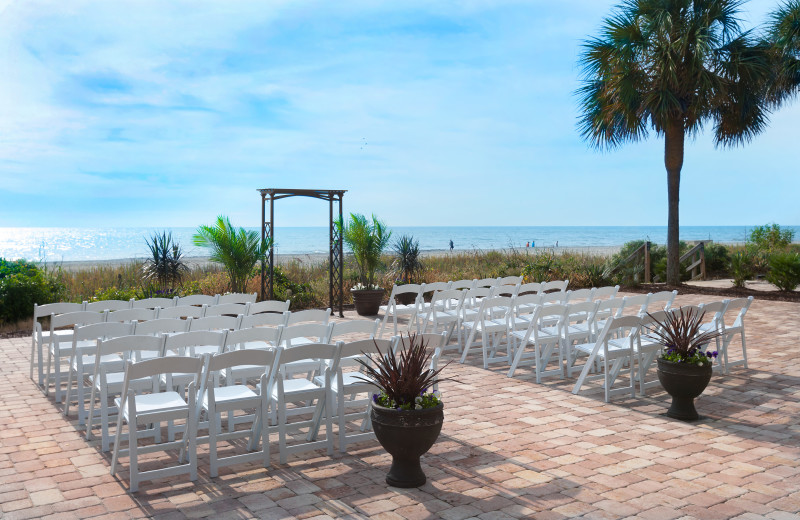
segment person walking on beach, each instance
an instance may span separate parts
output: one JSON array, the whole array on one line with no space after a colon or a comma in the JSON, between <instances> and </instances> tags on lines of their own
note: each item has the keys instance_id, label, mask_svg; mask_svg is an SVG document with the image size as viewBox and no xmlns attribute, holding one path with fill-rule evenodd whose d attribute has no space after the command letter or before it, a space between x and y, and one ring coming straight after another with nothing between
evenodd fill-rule
<instances>
[{"instance_id":1,"label":"person walking on beach","mask_svg":"<svg viewBox=\"0 0 800 520\"><path fill-rule=\"evenodd\" d=\"M449 242L450 251L452 252L454 248L454 244L451 238Z\"/></svg>"}]
</instances>

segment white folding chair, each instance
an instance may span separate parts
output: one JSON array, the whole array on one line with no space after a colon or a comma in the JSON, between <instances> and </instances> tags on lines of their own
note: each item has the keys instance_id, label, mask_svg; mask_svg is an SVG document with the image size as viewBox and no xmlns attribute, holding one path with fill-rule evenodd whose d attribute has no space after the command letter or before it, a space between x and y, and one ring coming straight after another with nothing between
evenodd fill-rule
<instances>
[{"instance_id":1,"label":"white folding chair","mask_svg":"<svg viewBox=\"0 0 800 520\"><path fill-rule=\"evenodd\" d=\"M247 315L247 308L249 304L245 303L222 303L207 307L204 317L229 316L236 317L240 315Z\"/></svg>"},{"instance_id":2,"label":"white folding chair","mask_svg":"<svg viewBox=\"0 0 800 520\"><path fill-rule=\"evenodd\" d=\"M450 290L451 283L449 282L442 282L424 283L416 301L417 301L417 316L420 318L426 316L430 308L430 302L425 302L425 294L431 294L431 299L436 292L441 291Z\"/></svg>"},{"instance_id":3,"label":"white folding chair","mask_svg":"<svg viewBox=\"0 0 800 520\"><path fill-rule=\"evenodd\" d=\"M513 286L521 284L523 281L523 276L507 276L498 278L498 285L500 286L509 285Z\"/></svg>"},{"instance_id":4,"label":"white folding chair","mask_svg":"<svg viewBox=\"0 0 800 520\"><path fill-rule=\"evenodd\" d=\"M196 426L197 387L199 383L203 366L203 358L179 357L146 360L138 363L127 362L121 397L114 399L119 412L110 473L115 476L119 457L128 455L130 460L130 492L137 492L140 481L181 475L187 473L192 481L197 479ZM138 446L139 436L150 436L150 430L139 431L139 425L152 425L158 429L162 421L186 420L185 434L181 440L158 443L158 436L154 435L157 443L144 446ZM183 460L185 453L188 457L188 463L146 471L139 471L138 453L148 453L180 448L179 462ZM159 376L170 372L195 374L194 381L189 385L188 400L184 400L183 396L171 390L161 392L158 384ZM132 382L148 379L154 381L151 393L136 394ZM123 439L122 432L124 424L128 425L128 449L123 450L120 446Z\"/></svg>"},{"instance_id":5,"label":"white folding chair","mask_svg":"<svg viewBox=\"0 0 800 520\"><path fill-rule=\"evenodd\" d=\"M483 279L476 279L474 286L476 288L489 288L494 287L498 285L498 278L485 278Z\"/></svg>"},{"instance_id":6,"label":"white folding chair","mask_svg":"<svg viewBox=\"0 0 800 520\"><path fill-rule=\"evenodd\" d=\"M594 300L594 294L597 289L591 288L583 288L585 289L570 290L566 292L565 299L565 303L569 304L583 302L590 302Z\"/></svg>"},{"instance_id":7,"label":"white folding chair","mask_svg":"<svg viewBox=\"0 0 800 520\"><path fill-rule=\"evenodd\" d=\"M344 453L348 444L374 438L374 433L368 430L369 422L368 418L371 396L378 390L376 386L365 381L365 373L362 366L357 360L365 360L367 355L387 355L392 347L392 341L387 339L366 339L341 344L338 367L331 381L331 410L335 405L338 425L338 432L339 450ZM347 423L355 419L362 420L357 433L348 434ZM325 377L321 375L314 378L317 385L324 385ZM357 412L347 413L347 408L356 408ZM367 395L358 400L358 395ZM357 370L352 369L357 366Z\"/></svg>"},{"instance_id":8,"label":"white folding chair","mask_svg":"<svg viewBox=\"0 0 800 520\"><path fill-rule=\"evenodd\" d=\"M619 285L614 286L608 286L596 288L593 295L593 299L596 300L612 299L617 298L617 294L619 290Z\"/></svg>"},{"instance_id":9,"label":"white folding chair","mask_svg":"<svg viewBox=\"0 0 800 520\"><path fill-rule=\"evenodd\" d=\"M87 302L85 306L85 310L94 312L115 311L127 309L131 308L131 300L99 300L95 301Z\"/></svg>"},{"instance_id":10,"label":"white folding chair","mask_svg":"<svg viewBox=\"0 0 800 520\"><path fill-rule=\"evenodd\" d=\"M219 297L219 295L210 296L212 295L195 294L182 297L178 297L176 300L175 306L209 306L216 305Z\"/></svg>"},{"instance_id":11,"label":"white folding chair","mask_svg":"<svg viewBox=\"0 0 800 520\"><path fill-rule=\"evenodd\" d=\"M148 321L156 319L158 311L157 309L140 308L129 308L131 309L126 309L111 311L107 314L106 321L111 322L130 323L135 321L139 322Z\"/></svg>"},{"instance_id":12,"label":"white folding chair","mask_svg":"<svg viewBox=\"0 0 800 520\"><path fill-rule=\"evenodd\" d=\"M419 329L418 316L417 317L424 284L406 284L402 285L394 285L386 306L380 306L380 312L384 314L379 336L382 338L390 317L392 320L394 335L398 335L398 317L407 317L408 321L408 330L410 330L412 323L417 322L417 329ZM404 294L409 295L414 294L414 301L408 304L402 304L397 301L397 297Z\"/></svg>"},{"instance_id":13,"label":"white folding chair","mask_svg":"<svg viewBox=\"0 0 800 520\"><path fill-rule=\"evenodd\" d=\"M281 345L288 348L306 344L319 343L327 343L334 323L327 324L315 323L304 323L297 325L291 325L283 328L280 341Z\"/></svg>"},{"instance_id":14,"label":"white folding chair","mask_svg":"<svg viewBox=\"0 0 800 520\"><path fill-rule=\"evenodd\" d=\"M727 305L725 312L721 319L722 333L722 353L718 354L718 358L722 358L723 369L725 373L728 373L730 367L742 365L746 369L748 368L747 361L745 334L744 318L753 301L753 296L746 298L741 298L730 300ZM742 359L734 361L729 361L729 348L735 336L739 336L742 350ZM736 316L729 326L726 320L726 316L736 312Z\"/></svg>"},{"instance_id":15,"label":"white folding chair","mask_svg":"<svg viewBox=\"0 0 800 520\"><path fill-rule=\"evenodd\" d=\"M261 428L261 451L254 452L259 440L257 435L259 420L267 418L269 413L269 397L273 384L274 369L278 350L274 348L266 349L242 349L209 356L202 380L205 389L202 393L198 413L205 412L208 426L208 437L199 437L198 442L209 442L210 474L212 478L218 476L219 467L251 462L261 462L265 468L270 464L269 433L268 428ZM215 374L224 371L232 371L238 368L243 368L258 373L259 383L254 390L244 384L230 384L220 387L214 382L219 379ZM225 411L231 417L237 411L248 411L255 410L253 414L248 413L247 417L252 423L252 427L248 430L223 433L221 427L221 416ZM248 446L249 452L225 457L218 457L218 442L244 438L249 438Z\"/></svg>"},{"instance_id":16,"label":"white folding chair","mask_svg":"<svg viewBox=\"0 0 800 520\"><path fill-rule=\"evenodd\" d=\"M594 335L592 340L596 339L600 332L604 328L606 320L621 313L624 300L624 298L611 298L613 299L599 300L599 305L595 315L594 326Z\"/></svg>"},{"instance_id":17,"label":"white folding chair","mask_svg":"<svg viewBox=\"0 0 800 520\"><path fill-rule=\"evenodd\" d=\"M516 350L512 353L513 359L507 377L513 377L514 373L518 367L528 363L531 358L535 369L536 382L541 383L542 378L548 376L555 376L564 377L563 366L563 352L562 345L568 309L565 305L553 304L538 306L526 331L510 331L510 336L515 337ZM558 362L558 368L549 368L553 354L557 354ZM534 347L534 353L526 353L526 348L531 343Z\"/></svg>"},{"instance_id":18,"label":"white folding chair","mask_svg":"<svg viewBox=\"0 0 800 520\"><path fill-rule=\"evenodd\" d=\"M449 289L460 290L468 290L474 287L477 280L473 279L472 280L464 279L463 280L449 281Z\"/></svg>"},{"instance_id":19,"label":"white folding chair","mask_svg":"<svg viewBox=\"0 0 800 520\"><path fill-rule=\"evenodd\" d=\"M511 356L510 345L508 341L509 323L509 314L512 307L512 298L503 296L483 298L479 311L472 322L463 322L464 331L467 336L467 340L461 358L461 363L465 362L470 349L477 336L480 335L483 361L483 367L488 368L489 363L502 362L500 361L510 362ZM503 338L505 338L505 355L497 355L502 344Z\"/></svg>"},{"instance_id":20,"label":"white folding chair","mask_svg":"<svg viewBox=\"0 0 800 520\"><path fill-rule=\"evenodd\" d=\"M182 305L178 306L163 308L159 308L157 319L180 319L195 318L193 319L201 318L205 315L206 307L202 306Z\"/></svg>"},{"instance_id":21,"label":"white folding chair","mask_svg":"<svg viewBox=\"0 0 800 520\"><path fill-rule=\"evenodd\" d=\"M290 300L283 301L271 300L267 300L261 302L251 303L248 309L248 314L253 315L263 313L275 313L282 314L287 311L289 311L290 304Z\"/></svg>"},{"instance_id":22,"label":"white folding chair","mask_svg":"<svg viewBox=\"0 0 800 520\"><path fill-rule=\"evenodd\" d=\"M159 318L159 319L137 322L134 330L134 334L139 335L166 335L187 332L191 321L178 318Z\"/></svg>"},{"instance_id":23,"label":"white folding chair","mask_svg":"<svg viewBox=\"0 0 800 520\"><path fill-rule=\"evenodd\" d=\"M34 379L34 365L36 365L38 373L38 385L44 386L44 361L43 350L46 344L49 347L51 339L49 327L45 332L40 319L60 314L83 311L86 302L78 303L69 303L64 302L39 305L34 303L30 361L30 378ZM61 337L62 340L71 341L72 329L54 331L56 335Z\"/></svg>"},{"instance_id":24,"label":"white folding chair","mask_svg":"<svg viewBox=\"0 0 800 520\"><path fill-rule=\"evenodd\" d=\"M169 298L155 297L137 300L133 299L131 302L131 308L143 308L150 309L174 307L176 304L177 297Z\"/></svg>"},{"instance_id":25,"label":"white folding chair","mask_svg":"<svg viewBox=\"0 0 800 520\"><path fill-rule=\"evenodd\" d=\"M139 359L139 354L146 352L154 354L154 361L161 361L164 349L164 338L153 336L141 336L135 335L114 338L99 341L94 354L95 360L93 374L88 378L92 386L86 432L87 440L91 440L93 433L93 423L95 416L96 401L99 401L101 426L101 448L104 452L110 449L111 438L109 432L110 414L119 410L109 406L109 399L123 392L125 376L123 361L116 362L108 361L110 356L118 355L124 360ZM129 382L129 388L147 389L156 383L149 378Z\"/></svg>"},{"instance_id":26,"label":"white folding chair","mask_svg":"<svg viewBox=\"0 0 800 520\"><path fill-rule=\"evenodd\" d=\"M325 310L313 309L304 310L290 313L286 322L287 326L295 325L301 323L317 323L327 325L329 322L331 314L331 309L329 308Z\"/></svg>"},{"instance_id":27,"label":"white folding chair","mask_svg":"<svg viewBox=\"0 0 800 520\"><path fill-rule=\"evenodd\" d=\"M61 402L64 396L61 389L62 379L62 360L70 357L72 350L72 338L74 331L70 329L69 334L59 334L59 329L66 327L73 329L76 325L80 326L105 322L107 312L85 311L80 311L61 314L51 314L47 366L44 381L45 395L49 395L49 384L52 379L54 386L56 402ZM54 374L51 379L51 367Z\"/></svg>"},{"instance_id":28,"label":"white folding chair","mask_svg":"<svg viewBox=\"0 0 800 520\"><path fill-rule=\"evenodd\" d=\"M562 335L562 347L564 351L563 357L566 362L566 375L571 378L575 360L578 353L572 348L573 344L588 343L594 339L595 335L595 318L600 301L582 301L578 303L567 304L567 311L565 317L565 321L561 331Z\"/></svg>"},{"instance_id":29,"label":"white folding chair","mask_svg":"<svg viewBox=\"0 0 800 520\"><path fill-rule=\"evenodd\" d=\"M77 382L77 396L79 425L85 425L85 405L86 397L84 387L85 381L93 372L95 362L94 355L97 349L98 341L117 337L133 335L134 323L110 322L104 322L81 326L75 326L73 335L69 366L69 374L67 383L64 415L68 416L72 400L73 380ZM100 360L100 363L123 360L119 355L111 354Z\"/></svg>"},{"instance_id":30,"label":"white folding chair","mask_svg":"<svg viewBox=\"0 0 800 520\"><path fill-rule=\"evenodd\" d=\"M257 293L228 293L219 295L217 301L214 305L231 304L242 304L242 305L255 303L257 298Z\"/></svg>"},{"instance_id":31,"label":"white folding chair","mask_svg":"<svg viewBox=\"0 0 800 520\"><path fill-rule=\"evenodd\" d=\"M461 308L465 295L465 291L452 289L450 290L438 291L433 294L428 311L422 323L422 331L427 333L430 325L430 332L434 334L440 332L439 328L443 326L443 331L446 332L449 339L458 324L461 314ZM457 347L460 353L461 348L460 338Z\"/></svg>"},{"instance_id":32,"label":"white folding chair","mask_svg":"<svg viewBox=\"0 0 800 520\"><path fill-rule=\"evenodd\" d=\"M239 329L257 328L262 328L266 327L275 328L281 326L286 326L290 314L289 310L279 314L278 313L268 312L247 315L242 317L239 325Z\"/></svg>"},{"instance_id":33,"label":"white folding chair","mask_svg":"<svg viewBox=\"0 0 800 520\"><path fill-rule=\"evenodd\" d=\"M333 455L333 444L331 407L332 399L330 395L332 374L338 369L339 354L342 343L336 345L315 343L282 349L279 355L278 367L271 395L271 406L275 406L277 411L280 457L281 464L286 464L288 455L316 449L325 446L329 455ZM323 377L321 385L317 379L291 378L292 371L286 368L301 364L313 364ZM289 429L307 428L306 441L289 446L287 439ZM324 413L325 431L325 439L320 441L315 437L316 427L323 419ZM289 423L287 417L308 415L312 414L312 418ZM288 403L297 405L288 409Z\"/></svg>"},{"instance_id":34,"label":"white folding chair","mask_svg":"<svg viewBox=\"0 0 800 520\"><path fill-rule=\"evenodd\" d=\"M353 335L363 336L358 338L348 337L346 341L352 341L360 339L371 339L375 338L381 321L379 318L374 320L353 320L341 322L334 322L330 333L327 342L332 343L339 340L346 340L340 336L355 336Z\"/></svg>"},{"instance_id":35,"label":"white folding chair","mask_svg":"<svg viewBox=\"0 0 800 520\"><path fill-rule=\"evenodd\" d=\"M640 329L641 319L637 316L625 316L608 319L596 342L576 345L574 348L583 352L588 356L572 392L577 395L584 383L591 380L602 379L603 385L605 402L609 402L611 396L619 394L627 394L635 398L634 348ZM625 387L614 389L612 387L626 364L629 368L629 384ZM602 374L590 376L589 372L594 368L596 360L602 361Z\"/></svg>"},{"instance_id":36,"label":"white folding chair","mask_svg":"<svg viewBox=\"0 0 800 520\"><path fill-rule=\"evenodd\" d=\"M622 298L622 304L614 317L621 317L627 315L633 315L641 317L645 312L648 306L649 297L651 293L646 294L642 294L630 296L626 296Z\"/></svg>"},{"instance_id":37,"label":"white folding chair","mask_svg":"<svg viewBox=\"0 0 800 520\"><path fill-rule=\"evenodd\" d=\"M672 291L662 291L654 293L650 293L643 311L642 315L648 312L654 311L669 310L678 293L676 289Z\"/></svg>"},{"instance_id":38,"label":"white folding chair","mask_svg":"<svg viewBox=\"0 0 800 520\"><path fill-rule=\"evenodd\" d=\"M217 331L238 330L240 323L241 315L236 317L228 316L219 316L205 317L191 320L189 324L189 332L206 330L211 331Z\"/></svg>"},{"instance_id":39,"label":"white folding chair","mask_svg":"<svg viewBox=\"0 0 800 520\"><path fill-rule=\"evenodd\" d=\"M638 368L635 373L636 378L639 382L640 395L644 396L648 388L661 386L660 381L656 378L647 381L647 375L655 359L663 350L663 346L660 339L654 332L660 328L660 323L663 323L667 316L669 310L659 310L645 315L641 318L640 329L634 348Z\"/></svg>"},{"instance_id":40,"label":"white folding chair","mask_svg":"<svg viewBox=\"0 0 800 520\"><path fill-rule=\"evenodd\" d=\"M565 294L568 286L569 280L559 280L557 281L550 281L542 283L540 289L540 294L549 293L554 291L560 293Z\"/></svg>"},{"instance_id":41,"label":"white folding chair","mask_svg":"<svg viewBox=\"0 0 800 520\"><path fill-rule=\"evenodd\" d=\"M519 288L517 294L520 295L524 295L530 293L537 294L541 292L541 288L542 284L537 282L531 282L527 283L522 283Z\"/></svg>"}]
</instances>

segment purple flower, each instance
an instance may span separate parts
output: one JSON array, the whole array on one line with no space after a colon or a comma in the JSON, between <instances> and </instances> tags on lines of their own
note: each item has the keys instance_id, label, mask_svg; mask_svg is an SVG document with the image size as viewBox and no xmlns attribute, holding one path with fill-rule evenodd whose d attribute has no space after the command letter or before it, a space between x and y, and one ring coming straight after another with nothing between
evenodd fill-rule
<instances>
[{"instance_id":1,"label":"purple flower","mask_svg":"<svg viewBox=\"0 0 800 520\"><path fill-rule=\"evenodd\" d=\"M378 396L377 394L373 394L373 401L376 403L378 403Z\"/></svg>"}]
</instances>

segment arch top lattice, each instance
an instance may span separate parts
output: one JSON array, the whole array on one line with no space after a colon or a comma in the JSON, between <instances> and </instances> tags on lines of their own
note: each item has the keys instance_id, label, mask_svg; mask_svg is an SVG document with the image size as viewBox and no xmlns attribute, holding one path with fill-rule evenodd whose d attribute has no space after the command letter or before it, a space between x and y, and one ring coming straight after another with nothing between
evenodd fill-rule
<instances>
[{"instance_id":1,"label":"arch top lattice","mask_svg":"<svg viewBox=\"0 0 800 520\"><path fill-rule=\"evenodd\" d=\"M261 267L261 300L273 298L274 262L274 202L280 199L299 196L315 198L329 201L329 300L331 309L338 309L340 317L343 317L343 240L335 221L342 219L342 201L345 190L284 189L270 189L258 189L261 195L262 203L262 240L273 239L268 256L268 263L262 258ZM269 202L269 214L267 215L267 202ZM267 281L267 266L269 276Z\"/></svg>"}]
</instances>

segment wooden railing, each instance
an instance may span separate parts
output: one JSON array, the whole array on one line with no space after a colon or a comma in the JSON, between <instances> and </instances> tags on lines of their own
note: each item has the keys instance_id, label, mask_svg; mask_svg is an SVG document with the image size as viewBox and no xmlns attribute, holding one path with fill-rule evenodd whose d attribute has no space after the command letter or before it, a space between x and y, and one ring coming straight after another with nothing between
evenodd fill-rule
<instances>
[{"instance_id":1,"label":"wooden railing","mask_svg":"<svg viewBox=\"0 0 800 520\"><path fill-rule=\"evenodd\" d=\"M651 242L647 241L638 248L625 259L616 265L610 272L613 273L626 266L634 262L638 263L638 260L641 256L644 266L644 283L651 283L651 269L650 252Z\"/></svg>"},{"instance_id":2,"label":"wooden railing","mask_svg":"<svg viewBox=\"0 0 800 520\"><path fill-rule=\"evenodd\" d=\"M687 266L685 270L690 273L690 280L706 280L706 268L705 261L704 242L701 241L680 257L680 264L687 260L691 260L691 263Z\"/></svg>"}]
</instances>

